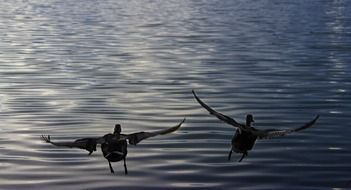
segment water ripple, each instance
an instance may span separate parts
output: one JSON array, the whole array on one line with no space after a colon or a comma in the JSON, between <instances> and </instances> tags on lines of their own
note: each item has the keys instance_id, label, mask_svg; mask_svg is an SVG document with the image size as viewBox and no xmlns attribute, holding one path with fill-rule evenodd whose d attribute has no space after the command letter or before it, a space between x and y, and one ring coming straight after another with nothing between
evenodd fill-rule
<instances>
[{"instance_id":1,"label":"water ripple","mask_svg":"<svg viewBox=\"0 0 351 190\"><path fill-rule=\"evenodd\" d=\"M5 0L0 3L0 61L0 118L2 124L0 128L0 189L230 189L339 189L351 187L350 164L350 91L351 87L350 72L350 1L246 1L148 1L142 3L138 0L124 1L19 1ZM152 138L135 147L130 145L128 157L129 175L125 177L122 163L113 163L116 174L110 175L106 161L99 150L89 157L85 151L50 146L40 141L40 135L49 134L57 141L67 141L82 137L93 137L111 132L115 123L120 123L125 134L143 130L157 130L174 125L184 117L188 120L180 130L171 135ZM315 127L298 134L270 140L259 140L245 161L238 164L239 155L233 155L233 161L226 161L234 129L212 117L198 105L191 93L192 88L196 90L201 98L217 110L242 122L248 113L254 114L257 128L283 128L298 127L318 114L322 115Z\"/></svg>"}]
</instances>

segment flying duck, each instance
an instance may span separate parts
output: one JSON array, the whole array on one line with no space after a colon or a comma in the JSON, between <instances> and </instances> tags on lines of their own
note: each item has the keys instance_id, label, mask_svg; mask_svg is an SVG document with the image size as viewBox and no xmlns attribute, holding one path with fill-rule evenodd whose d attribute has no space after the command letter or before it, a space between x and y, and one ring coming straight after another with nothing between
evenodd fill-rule
<instances>
[{"instance_id":1,"label":"flying duck","mask_svg":"<svg viewBox=\"0 0 351 190\"><path fill-rule=\"evenodd\" d=\"M127 176L128 172L126 162L127 151L127 147L128 143L132 145L136 145L143 140L152 137L159 135L164 135L175 131L180 128L180 127L185 121L185 117L179 124L173 127L167 129L150 132L140 132L129 134L121 134L121 125L116 123L113 133L109 133L101 137L84 138L78 139L72 142L55 142L51 141L50 135L46 136L42 135L41 137L46 143L50 143L53 145L62 147L77 148L84 149L88 151L90 156L96 150L96 146L100 143L103 155L108 161L111 173L115 173L112 167L111 162L117 162L123 160L124 164L125 173Z\"/></svg>"},{"instance_id":2,"label":"flying duck","mask_svg":"<svg viewBox=\"0 0 351 190\"><path fill-rule=\"evenodd\" d=\"M199 104L203 107L212 115L223 121L228 124L231 125L237 129L232 139L231 144L231 148L228 157L230 161L233 150L236 153L242 153L242 156L239 161L240 163L244 157L248 156L248 151L252 149L257 139L257 138L262 139L267 139L275 137L284 136L291 133L300 131L308 128L312 126L316 122L320 115L317 115L314 119L300 127L297 128L281 130L282 129L266 129L262 130L252 127L251 125L254 121L253 115L249 114L246 117L246 123L244 124L239 123L230 117L216 111L204 103L196 94L194 90L192 90L193 95Z\"/></svg>"}]
</instances>

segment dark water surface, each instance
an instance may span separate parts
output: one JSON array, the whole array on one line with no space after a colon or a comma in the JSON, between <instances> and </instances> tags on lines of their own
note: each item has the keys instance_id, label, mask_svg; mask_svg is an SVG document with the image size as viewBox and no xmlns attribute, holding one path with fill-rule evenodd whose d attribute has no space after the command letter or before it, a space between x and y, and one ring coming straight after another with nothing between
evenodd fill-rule
<instances>
[{"instance_id":1,"label":"dark water surface","mask_svg":"<svg viewBox=\"0 0 351 190\"><path fill-rule=\"evenodd\" d=\"M1 0L0 8L0 189L163 189L334 189L351 187L351 119L350 115L351 105L351 0L321 0L223 1L157 0L153 1L41 0L24 1L20 0ZM115 175L109 173L108 164L99 151L88 157L86 151L54 147L44 143L39 138L41 134L51 134L54 140L72 140L79 137L102 135L111 132L115 123L120 122L125 133L143 130L157 130L172 126L179 122L183 117L187 117L187 121L180 130L173 134L146 140L136 147L130 146L128 157L129 175L125 177L122 163L114 163ZM211 116L194 101L190 90L195 88L201 98L216 109L240 121L249 113L254 114L257 129L298 127L318 114L322 115L316 126L304 132L270 140L258 140L254 149L242 163L235 162L241 157L235 153L232 162L226 161L234 129Z\"/></svg>"}]
</instances>

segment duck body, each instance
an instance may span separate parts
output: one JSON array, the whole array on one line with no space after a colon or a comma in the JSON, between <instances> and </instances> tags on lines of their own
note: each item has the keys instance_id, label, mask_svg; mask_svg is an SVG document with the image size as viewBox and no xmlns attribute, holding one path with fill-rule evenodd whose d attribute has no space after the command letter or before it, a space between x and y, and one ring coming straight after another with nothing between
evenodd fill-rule
<instances>
[{"instance_id":1,"label":"duck body","mask_svg":"<svg viewBox=\"0 0 351 190\"><path fill-rule=\"evenodd\" d=\"M251 132L243 131L239 132L239 130L236 130L235 134L232 139L232 151L234 151L236 153L247 153L247 151L252 150L257 138L257 136L252 134Z\"/></svg>"},{"instance_id":2,"label":"duck body","mask_svg":"<svg viewBox=\"0 0 351 190\"><path fill-rule=\"evenodd\" d=\"M101 148L103 155L107 161L108 161L111 173L115 173L112 167L111 162L118 162L122 160L124 161L124 164L125 174L129 174L128 173L126 162L126 157L128 152L127 149L128 144L126 139L121 139L120 128L121 127L118 127L119 131L118 130L117 132L115 127L115 132L112 134L110 133L103 136L104 141L105 142L101 143Z\"/></svg>"},{"instance_id":3,"label":"duck body","mask_svg":"<svg viewBox=\"0 0 351 190\"><path fill-rule=\"evenodd\" d=\"M117 162L122 160L126 158L128 152L127 149L127 141L125 140L118 140L113 138L114 135L112 134L108 134L104 136L105 140L105 142L101 144L101 148L103 155L108 161L113 162Z\"/></svg>"},{"instance_id":4,"label":"duck body","mask_svg":"<svg viewBox=\"0 0 351 190\"><path fill-rule=\"evenodd\" d=\"M232 145L228 158L230 161L232 152L238 153L242 153L242 158L238 161L241 162L244 157L248 155L248 151L252 149L255 143L258 136L253 133L253 131L257 131L258 130L252 127L251 128L251 123L255 122L254 121L253 117L250 113L246 118L246 123L245 125L241 124L242 128L243 129L238 128L235 133L235 134L232 139Z\"/></svg>"}]
</instances>

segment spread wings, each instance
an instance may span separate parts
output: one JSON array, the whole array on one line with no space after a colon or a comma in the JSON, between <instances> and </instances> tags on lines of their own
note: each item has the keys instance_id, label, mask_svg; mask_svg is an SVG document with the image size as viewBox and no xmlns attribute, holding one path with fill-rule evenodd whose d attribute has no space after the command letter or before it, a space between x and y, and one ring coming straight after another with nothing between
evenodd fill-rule
<instances>
[{"instance_id":1,"label":"spread wings","mask_svg":"<svg viewBox=\"0 0 351 190\"><path fill-rule=\"evenodd\" d=\"M210 114L215 116L219 119L223 121L228 124L233 125L231 126L237 127L241 129L245 128L245 125L243 125L237 122L233 119L228 116L225 115L216 111L204 103L196 94L194 90L192 90L192 92L195 98L201 106L205 108Z\"/></svg>"},{"instance_id":2,"label":"spread wings","mask_svg":"<svg viewBox=\"0 0 351 190\"><path fill-rule=\"evenodd\" d=\"M319 115L317 115L314 119L300 127L291 129L281 130L276 129L258 130L252 130L251 132L255 135L262 139L263 138L271 138L275 137L284 136L291 133L296 132L298 132L308 128L312 127L318 119L319 117Z\"/></svg>"},{"instance_id":3,"label":"spread wings","mask_svg":"<svg viewBox=\"0 0 351 190\"><path fill-rule=\"evenodd\" d=\"M121 134L121 138L128 139L129 143L129 144L134 145L138 144L141 141L145 139L159 135L163 135L171 133L179 129L184 122L185 122L185 117L179 124L173 127L167 129L151 132L140 132L124 135L125 134Z\"/></svg>"},{"instance_id":4,"label":"spread wings","mask_svg":"<svg viewBox=\"0 0 351 190\"><path fill-rule=\"evenodd\" d=\"M91 138L84 138L78 139L72 142L55 142L51 141L50 135L46 136L42 135L41 138L47 143L49 143L53 145L61 147L78 148L88 150L90 156L96 149L97 144L101 144L105 142L105 140L103 137ZM174 132L174 131L178 130L185 121L185 117L179 124L173 127L167 129L151 132L140 132L129 134L120 134L120 137L116 140L120 141L121 140L127 140L128 138L129 144L135 145L139 143L141 141L145 139L159 135L163 135Z\"/></svg>"},{"instance_id":5,"label":"spread wings","mask_svg":"<svg viewBox=\"0 0 351 190\"><path fill-rule=\"evenodd\" d=\"M50 143L56 146L74 148L78 148L87 150L89 153L90 156L96 149L97 142L99 138L84 138L78 139L72 142L55 142L51 141L50 135L46 136L42 135L41 137L45 142Z\"/></svg>"},{"instance_id":6,"label":"spread wings","mask_svg":"<svg viewBox=\"0 0 351 190\"><path fill-rule=\"evenodd\" d=\"M297 128L284 130L274 129L261 130L253 128L247 127L245 127L245 125L238 123L233 119L228 116L225 115L214 110L203 102L196 94L194 90L192 90L192 92L195 98L199 103L202 107L203 107L211 114L215 116L226 123L245 131L250 132L255 135L262 139L263 138L271 138L275 137L284 136L291 133L300 131L306 129L310 127L318 120L319 116L318 114L312 121L311 121L302 126Z\"/></svg>"}]
</instances>

